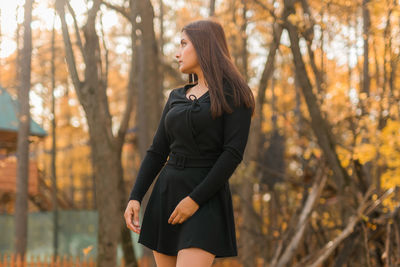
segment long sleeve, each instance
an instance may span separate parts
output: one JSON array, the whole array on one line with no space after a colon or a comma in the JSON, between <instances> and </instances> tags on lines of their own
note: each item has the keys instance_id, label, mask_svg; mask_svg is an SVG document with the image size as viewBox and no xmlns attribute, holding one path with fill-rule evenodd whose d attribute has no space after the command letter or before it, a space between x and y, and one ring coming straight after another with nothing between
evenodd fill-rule
<instances>
[{"instance_id":1,"label":"long sleeve","mask_svg":"<svg viewBox=\"0 0 400 267\"><path fill-rule=\"evenodd\" d=\"M170 146L165 129L164 123L166 114L169 110L169 103L171 98L172 90L164 107L158 127L154 136L152 143L146 152L145 156L140 166L137 176L136 181L130 193L129 200L137 200L141 202L148 189L154 180L157 175L164 165L166 161L170 151Z\"/></svg>"},{"instance_id":2,"label":"long sleeve","mask_svg":"<svg viewBox=\"0 0 400 267\"><path fill-rule=\"evenodd\" d=\"M205 178L189 195L197 204L201 205L209 199L222 188L225 183L231 176L243 158L244 151L247 143L250 128L251 118L251 108L241 106L239 107L233 107L234 111L229 114L225 113L223 118L224 128L224 134L223 151Z\"/></svg>"}]
</instances>

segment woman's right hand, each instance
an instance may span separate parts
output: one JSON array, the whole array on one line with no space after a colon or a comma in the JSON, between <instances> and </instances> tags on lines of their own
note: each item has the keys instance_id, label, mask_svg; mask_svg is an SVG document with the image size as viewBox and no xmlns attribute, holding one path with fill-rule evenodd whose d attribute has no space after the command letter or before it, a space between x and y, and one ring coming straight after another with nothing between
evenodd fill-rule
<instances>
[{"instance_id":1,"label":"woman's right hand","mask_svg":"<svg viewBox=\"0 0 400 267\"><path fill-rule=\"evenodd\" d=\"M140 202L136 200L131 200L129 201L124 214L125 220L127 227L136 233L140 233L139 213L140 211Z\"/></svg>"}]
</instances>

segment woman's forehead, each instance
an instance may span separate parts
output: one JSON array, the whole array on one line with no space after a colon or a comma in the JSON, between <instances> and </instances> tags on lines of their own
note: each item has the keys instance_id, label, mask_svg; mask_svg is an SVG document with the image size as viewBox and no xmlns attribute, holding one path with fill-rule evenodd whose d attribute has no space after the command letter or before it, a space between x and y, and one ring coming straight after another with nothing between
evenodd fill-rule
<instances>
[{"instance_id":1,"label":"woman's forehead","mask_svg":"<svg viewBox=\"0 0 400 267\"><path fill-rule=\"evenodd\" d=\"M189 39L186 34L185 31L182 31L181 34L181 40L189 40Z\"/></svg>"}]
</instances>

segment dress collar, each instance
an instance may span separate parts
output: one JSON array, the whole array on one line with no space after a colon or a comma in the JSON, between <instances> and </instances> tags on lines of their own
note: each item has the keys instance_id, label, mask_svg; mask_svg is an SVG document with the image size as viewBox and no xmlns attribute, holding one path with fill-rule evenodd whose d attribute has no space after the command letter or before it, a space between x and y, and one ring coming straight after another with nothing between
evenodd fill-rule
<instances>
[{"instance_id":1,"label":"dress collar","mask_svg":"<svg viewBox=\"0 0 400 267\"><path fill-rule=\"evenodd\" d=\"M198 84L196 83L187 83L189 84L185 84L183 87L182 93L184 98L189 101L192 101L192 99L189 99L190 95L187 97L186 96L187 90L188 90L192 87L193 87ZM209 97L209 90L207 91L200 96L201 97L195 98L195 99L199 100L203 98L207 98L208 95Z\"/></svg>"}]
</instances>

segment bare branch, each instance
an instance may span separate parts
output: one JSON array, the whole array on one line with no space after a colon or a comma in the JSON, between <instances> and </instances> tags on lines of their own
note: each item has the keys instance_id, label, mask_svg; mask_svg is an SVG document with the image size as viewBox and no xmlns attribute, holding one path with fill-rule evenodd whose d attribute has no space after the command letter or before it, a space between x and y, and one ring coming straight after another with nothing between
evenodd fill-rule
<instances>
[{"instance_id":1,"label":"bare branch","mask_svg":"<svg viewBox=\"0 0 400 267\"><path fill-rule=\"evenodd\" d=\"M357 210L357 213L350 217L349 222L345 228L334 240L330 241L321 249L317 252L313 258L318 258L313 261L311 260L304 260L297 264L296 267L305 266L316 267L323 263L331 254L338 246L341 242L347 238L354 230L355 225L359 222L360 219L366 216L371 212L379 205L381 204L383 200L387 198L393 191L393 189L388 189L380 198L375 201L369 206L370 201L367 201L370 197L373 191L371 187L366 193L363 198L362 202Z\"/></svg>"},{"instance_id":2,"label":"bare branch","mask_svg":"<svg viewBox=\"0 0 400 267\"><path fill-rule=\"evenodd\" d=\"M135 67L135 53L133 52L136 48L135 47L135 43L134 32L132 31L131 35L132 47L132 51L129 76L127 88L127 95L124 112L117 135L117 145L119 149L121 149L124 142L125 137L129 124L129 122L133 108L134 94L134 79L135 73L134 75Z\"/></svg>"},{"instance_id":3,"label":"bare branch","mask_svg":"<svg viewBox=\"0 0 400 267\"><path fill-rule=\"evenodd\" d=\"M368 246L368 239L367 230L365 226L365 224L362 224L364 240L364 244L365 250L366 255L367 267L371 267L370 262L371 262L370 258L370 254Z\"/></svg>"},{"instance_id":4,"label":"bare branch","mask_svg":"<svg viewBox=\"0 0 400 267\"><path fill-rule=\"evenodd\" d=\"M131 16L130 15L130 11L123 7L116 6L109 3L105 1L100 2L107 7L111 9L116 11L125 17L127 20L132 22Z\"/></svg>"},{"instance_id":5,"label":"bare branch","mask_svg":"<svg viewBox=\"0 0 400 267\"><path fill-rule=\"evenodd\" d=\"M273 40L270 46L267 62L264 69L261 77L259 86L258 91L259 95L258 100L260 105L263 105L265 98L265 92L267 85L268 81L270 78L273 72L274 68L275 56L280 44L281 35L282 35L283 28L280 24L276 23L274 23L273 28Z\"/></svg>"},{"instance_id":6,"label":"bare branch","mask_svg":"<svg viewBox=\"0 0 400 267\"><path fill-rule=\"evenodd\" d=\"M307 224L307 220L309 217L313 209L315 203L319 197L322 190L327 180L327 176L324 171L326 169L323 167L321 167L314 182L310 193L307 198L302 211L300 215L298 223L295 230L295 234L289 243L276 265L278 267L286 266L293 256L297 248L304 233Z\"/></svg>"},{"instance_id":7,"label":"bare branch","mask_svg":"<svg viewBox=\"0 0 400 267\"><path fill-rule=\"evenodd\" d=\"M70 72L71 78L78 95L79 97L80 93L79 88L83 87L82 86L82 83L79 78L78 71L77 71L75 58L69 33L65 18L65 10L64 8L65 4L65 0L56 0L56 9L59 14L62 26L62 31L65 48L66 54L66 59L69 72Z\"/></svg>"},{"instance_id":8,"label":"bare branch","mask_svg":"<svg viewBox=\"0 0 400 267\"><path fill-rule=\"evenodd\" d=\"M390 261L390 245L391 227L391 223L387 223L386 226L386 235L385 246L385 250L381 257L382 257L383 260L385 260L385 266L391 266Z\"/></svg>"},{"instance_id":9,"label":"bare branch","mask_svg":"<svg viewBox=\"0 0 400 267\"><path fill-rule=\"evenodd\" d=\"M163 71L167 73L177 81L177 83L185 83L185 81L186 80L182 79L182 75L177 69L172 67L171 64L171 62L166 60L165 59L163 56L160 56L159 59Z\"/></svg>"},{"instance_id":10,"label":"bare branch","mask_svg":"<svg viewBox=\"0 0 400 267\"><path fill-rule=\"evenodd\" d=\"M301 31L303 37L305 38L307 46L308 56L309 54L310 63L316 80L316 84L317 88L320 93L323 91L322 85L323 83L323 79L322 72L317 66L315 60L315 56L314 52L311 47L314 36L314 30L313 30L316 23L312 16L308 3L306 0L301 0L303 11L304 18L308 17L309 22L304 24L309 26L303 31ZM320 52L323 53L323 51Z\"/></svg>"},{"instance_id":11,"label":"bare branch","mask_svg":"<svg viewBox=\"0 0 400 267\"><path fill-rule=\"evenodd\" d=\"M273 9L267 6L263 3L258 0L252 0L266 11L276 20L278 19L273 10Z\"/></svg>"},{"instance_id":12,"label":"bare branch","mask_svg":"<svg viewBox=\"0 0 400 267\"><path fill-rule=\"evenodd\" d=\"M104 27L102 19L103 18L102 14L104 13L100 12L100 18L101 32L102 42L105 52L105 59L104 57L105 64L105 68L103 76L103 82L106 89L108 85L109 61L109 51L106 44L105 39Z\"/></svg>"},{"instance_id":13,"label":"bare branch","mask_svg":"<svg viewBox=\"0 0 400 267\"><path fill-rule=\"evenodd\" d=\"M79 29L76 18L76 15L73 9L68 0L67 2L66 0L66 4L68 8L69 12L70 12L73 19L74 23L75 34L77 39L77 43L85 62L86 62L85 55L86 57L86 55L83 50L83 46L81 38Z\"/></svg>"}]
</instances>

